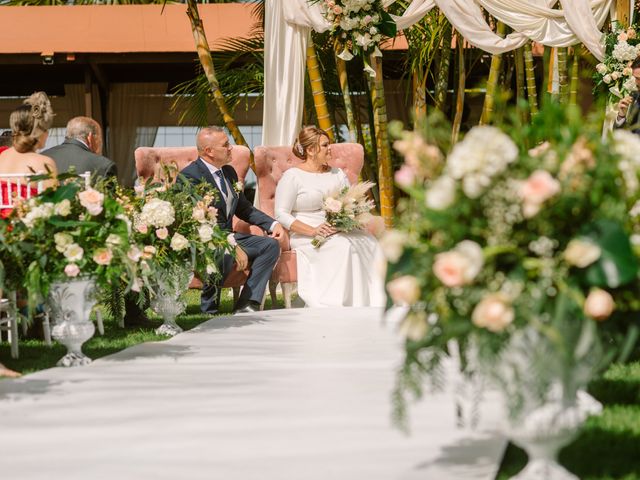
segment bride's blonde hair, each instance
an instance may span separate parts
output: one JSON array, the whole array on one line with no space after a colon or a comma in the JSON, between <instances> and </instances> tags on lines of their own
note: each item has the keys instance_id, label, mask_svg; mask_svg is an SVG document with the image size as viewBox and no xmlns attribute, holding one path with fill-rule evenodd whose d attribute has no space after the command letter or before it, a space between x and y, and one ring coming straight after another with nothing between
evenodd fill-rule
<instances>
[{"instance_id":1,"label":"bride's blonde hair","mask_svg":"<svg viewBox=\"0 0 640 480\"><path fill-rule=\"evenodd\" d=\"M11 113L9 121L12 132L13 141L13 145L17 152L24 153L33 151L41 135L47 132L53 123L54 114L48 96L43 92L36 92L28 98L24 100L23 105L19 107Z\"/></svg>"},{"instance_id":2,"label":"bride's blonde hair","mask_svg":"<svg viewBox=\"0 0 640 480\"><path fill-rule=\"evenodd\" d=\"M330 138L327 132L315 126L305 126L300 131L293 146L292 151L295 155L303 160L306 160L310 149L319 145L320 140L323 136L330 140Z\"/></svg>"}]
</instances>

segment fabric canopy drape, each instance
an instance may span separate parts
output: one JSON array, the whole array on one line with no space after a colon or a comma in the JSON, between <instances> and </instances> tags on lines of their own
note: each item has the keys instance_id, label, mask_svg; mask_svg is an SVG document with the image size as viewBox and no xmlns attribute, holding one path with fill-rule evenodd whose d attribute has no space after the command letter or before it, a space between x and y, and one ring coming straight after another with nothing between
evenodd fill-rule
<instances>
[{"instance_id":1,"label":"fabric canopy drape","mask_svg":"<svg viewBox=\"0 0 640 480\"><path fill-rule=\"evenodd\" d=\"M108 137L109 153L112 160L116 163L118 170L118 180L123 185L129 186L133 184L135 173L134 150L140 146L153 146L165 101L164 96L167 90L167 83L121 83L111 85L108 110L108 118L109 128Z\"/></svg>"},{"instance_id":2,"label":"fabric canopy drape","mask_svg":"<svg viewBox=\"0 0 640 480\"><path fill-rule=\"evenodd\" d=\"M530 39L548 46L563 47L583 43L597 59L602 60L604 53L600 30L612 7L614 0L560 0L560 8L552 8L558 0L412 0L402 15L394 17L399 29L405 29L422 19L431 9L438 7L454 27L471 45L494 54L502 53L521 47ZM310 29L320 32L330 29L331 25L322 15L320 3L310 4L308 0L266 0L265 41L265 112L263 120L263 145L291 144L300 125L303 106L302 99L304 84L304 61L308 36ZM485 20L481 7L515 31L503 38L495 34ZM382 0L385 8L397 0Z\"/></svg>"}]
</instances>

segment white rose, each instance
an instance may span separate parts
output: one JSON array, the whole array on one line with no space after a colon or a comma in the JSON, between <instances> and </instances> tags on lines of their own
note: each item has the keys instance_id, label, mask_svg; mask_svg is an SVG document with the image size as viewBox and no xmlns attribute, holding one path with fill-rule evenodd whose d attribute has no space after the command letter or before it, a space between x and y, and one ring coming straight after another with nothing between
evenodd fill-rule
<instances>
[{"instance_id":1,"label":"white rose","mask_svg":"<svg viewBox=\"0 0 640 480\"><path fill-rule=\"evenodd\" d=\"M114 245L119 245L123 242L120 236L116 234L109 234L106 240L106 244L109 245L116 246Z\"/></svg>"},{"instance_id":2,"label":"white rose","mask_svg":"<svg viewBox=\"0 0 640 480\"><path fill-rule=\"evenodd\" d=\"M603 77L603 82L607 84L611 83L612 79L612 78L610 74L608 74Z\"/></svg>"},{"instance_id":3,"label":"white rose","mask_svg":"<svg viewBox=\"0 0 640 480\"><path fill-rule=\"evenodd\" d=\"M404 249L404 245L408 242L408 236L406 233L396 230L387 230L380 240L380 245L385 256L390 262L397 262L401 256Z\"/></svg>"},{"instance_id":4,"label":"white rose","mask_svg":"<svg viewBox=\"0 0 640 480\"><path fill-rule=\"evenodd\" d=\"M70 234L64 233L55 233L54 236L54 241L56 245L56 250L61 253L62 253L66 250L67 246L73 243L73 238Z\"/></svg>"},{"instance_id":5,"label":"white rose","mask_svg":"<svg viewBox=\"0 0 640 480\"><path fill-rule=\"evenodd\" d=\"M201 241L206 243L207 242L211 240L213 235L213 229L210 225L204 224L198 228L198 233Z\"/></svg>"},{"instance_id":6,"label":"white rose","mask_svg":"<svg viewBox=\"0 0 640 480\"><path fill-rule=\"evenodd\" d=\"M167 228L163 227L164 228L159 228L155 231L157 238L161 239L162 240L166 239L168 236L169 232Z\"/></svg>"},{"instance_id":7,"label":"white rose","mask_svg":"<svg viewBox=\"0 0 640 480\"><path fill-rule=\"evenodd\" d=\"M76 243L72 243L66 247L63 253L65 257L71 262L74 262L82 260L84 252L83 248Z\"/></svg>"},{"instance_id":8,"label":"white rose","mask_svg":"<svg viewBox=\"0 0 640 480\"><path fill-rule=\"evenodd\" d=\"M452 205L455 199L456 187L456 182L450 177L446 176L442 176L432 183L426 193L425 200L426 206L431 209L439 211L447 208Z\"/></svg>"},{"instance_id":9,"label":"white rose","mask_svg":"<svg viewBox=\"0 0 640 480\"><path fill-rule=\"evenodd\" d=\"M597 72L601 74L605 74L607 72L607 68L605 64L601 63L599 63L596 67Z\"/></svg>"},{"instance_id":10,"label":"white rose","mask_svg":"<svg viewBox=\"0 0 640 480\"><path fill-rule=\"evenodd\" d=\"M172 238L171 241L170 245L172 249L176 251L180 251L188 247L189 243L187 239L182 235L178 233L175 233Z\"/></svg>"},{"instance_id":11,"label":"white rose","mask_svg":"<svg viewBox=\"0 0 640 480\"><path fill-rule=\"evenodd\" d=\"M600 247L588 241L578 239L574 239L569 242L563 254L565 261L571 265L576 266L580 268L584 268L590 265L599 259L601 255L601 251Z\"/></svg>"},{"instance_id":12,"label":"white rose","mask_svg":"<svg viewBox=\"0 0 640 480\"><path fill-rule=\"evenodd\" d=\"M485 328L493 332L499 332L503 330L512 323L515 317L515 312L507 298L503 294L495 293L486 296L480 303L476 305L472 314L472 321L474 325L481 328Z\"/></svg>"}]
</instances>

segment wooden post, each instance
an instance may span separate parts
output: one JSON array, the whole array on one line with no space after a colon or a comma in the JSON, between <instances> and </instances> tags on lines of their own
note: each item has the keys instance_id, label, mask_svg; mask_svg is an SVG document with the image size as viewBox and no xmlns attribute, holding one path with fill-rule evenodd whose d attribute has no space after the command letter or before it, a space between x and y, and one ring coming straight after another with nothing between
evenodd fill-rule
<instances>
[{"instance_id":1,"label":"wooden post","mask_svg":"<svg viewBox=\"0 0 640 480\"><path fill-rule=\"evenodd\" d=\"M629 26L630 12L631 5L629 0L615 0L616 14L616 18L621 26L625 28Z\"/></svg>"}]
</instances>

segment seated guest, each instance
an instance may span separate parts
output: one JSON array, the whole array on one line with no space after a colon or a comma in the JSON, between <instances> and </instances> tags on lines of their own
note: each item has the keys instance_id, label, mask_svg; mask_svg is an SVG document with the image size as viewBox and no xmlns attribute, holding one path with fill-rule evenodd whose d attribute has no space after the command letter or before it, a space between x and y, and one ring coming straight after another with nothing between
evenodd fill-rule
<instances>
[{"instance_id":1,"label":"seated guest","mask_svg":"<svg viewBox=\"0 0 640 480\"><path fill-rule=\"evenodd\" d=\"M331 157L330 141L327 132L312 126L301 129L292 152L304 161L296 167L292 167L285 171L276 188L275 201L275 219L291 231L290 246L296 251L297 265L298 294L308 307L353 306L384 306L386 302L383 281L376 267L382 260L382 253L375 237L365 231L338 232L328 223L322 207L325 195L349 186L349 181L344 171L327 165ZM315 236L331 237L320 247L316 249L311 243Z\"/></svg>"},{"instance_id":2,"label":"seated guest","mask_svg":"<svg viewBox=\"0 0 640 480\"><path fill-rule=\"evenodd\" d=\"M271 233L271 237L239 233L231 233L228 238L235 248L237 267L239 271L249 268L250 272L234 309L235 313L246 313L258 311L267 285L280 254L280 247L277 239L282 237L284 233L283 227L272 218L255 208L245 197L242 191L236 192L234 186L238 180L237 174L230 164L232 147L224 130L218 127L210 127L201 129L196 140L199 157L180 172L191 184L208 183L216 190L217 197L211 206L217 208L217 223L224 230L232 232L232 220L234 215L251 225L255 225ZM230 255L226 255L219 268L223 275L218 280L206 282L202 290L201 310L206 313L214 314L218 311L221 287L225 278L231 271L233 260Z\"/></svg>"},{"instance_id":3,"label":"seated guest","mask_svg":"<svg viewBox=\"0 0 640 480\"><path fill-rule=\"evenodd\" d=\"M640 95L638 91L636 91L620 100L618 104L618 110L617 117L614 123L613 127L626 129L636 134L640 134ZM632 74L635 80L636 85L640 90L640 56L631 63Z\"/></svg>"},{"instance_id":4,"label":"seated guest","mask_svg":"<svg viewBox=\"0 0 640 480\"><path fill-rule=\"evenodd\" d=\"M41 153L54 159L60 172L67 172L73 167L76 173L80 174L89 171L93 177L108 177L117 175L117 169L115 163L102 155L103 141L102 130L98 122L88 117L73 117L67 124L64 143L46 150Z\"/></svg>"},{"instance_id":5,"label":"seated guest","mask_svg":"<svg viewBox=\"0 0 640 480\"><path fill-rule=\"evenodd\" d=\"M56 163L49 157L35 152L43 147L48 136L48 131L52 124L54 115L47 95L43 92L36 92L26 99L23 104L10 114L10 123L12 135L12 147L0 153L0 174L15 174L44 173L50 172L54 178L43 182L43 188L55 185L57 172ZM36 185L26 186L26 178L22 178L22 183L19 191L15 181L2 181L0 185L3 203L7 203L9 195L16 195L22 198L38 194ZM4 218L11 209L4 209L0 214Z\"/></svg>"},{"instance_id":6,"label":"seated guest","mask_svg":"<svg viewBox=\"0 0 640 480\"><path fill-rule=\"evenodd\" d=\"M8 149L12 146L12 135L10 130L4 130L0 136L0 153Z\"/></svg>"}]
</instances>

